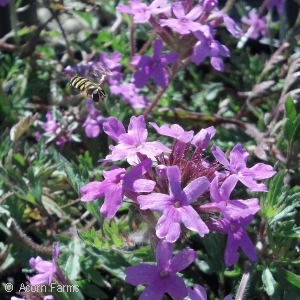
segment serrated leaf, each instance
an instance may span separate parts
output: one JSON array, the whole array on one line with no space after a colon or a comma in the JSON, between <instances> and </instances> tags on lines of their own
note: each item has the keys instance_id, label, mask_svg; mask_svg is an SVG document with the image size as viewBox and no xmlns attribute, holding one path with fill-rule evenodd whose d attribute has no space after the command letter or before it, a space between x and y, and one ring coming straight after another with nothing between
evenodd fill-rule
<instances>
[{"instance_id":1,"label":"serrated leaf","mask_svg":"<svg viewBox=\"0 0 300 300\"><path fill-rule=\"evenodd\" d=\"M59 153L59 158L68 177L69 181L71 185L78 194L81 187L87 183L88 183L89 179L88 173L86 169L81 169L73 163L72 164L68 161L61 155Z\"/></svg>"},{"instance_id":2,"label":"serrated leaf","mask_svg":"<svg viewBox=\"0 0 300 300\"><path fill-rule=\"evenodd\" d=\"M264 269L262 275L262 279L264 286L264 288L268 295L271 296L273 295L275 291L275 287L277 283L276 282L269 268L265 268L267 269Z\"/></svg>"}]
</instances>

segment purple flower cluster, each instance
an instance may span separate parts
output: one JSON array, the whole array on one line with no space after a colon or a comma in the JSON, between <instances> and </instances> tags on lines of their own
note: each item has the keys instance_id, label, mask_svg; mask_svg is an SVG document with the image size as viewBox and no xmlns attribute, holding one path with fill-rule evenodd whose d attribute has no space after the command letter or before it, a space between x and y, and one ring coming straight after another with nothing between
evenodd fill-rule
<instances>
[{"instance_id":1,"label":"purple flower cluster","mask_svg":"<svg viewBox=\"0 0 300 300\"><path fill-rule=\"evenodd\" d=\"M29 278L29 282L31 286L36 286L46 284L51 284L55 278L56 282L60 284L68 284L65 277L60 269L57 265L57 261L59 254L59 248L60 244L58 242L53 245L52 257L52 261L48 261L44 260L40 257L33 258L33 257L29 260L29 264L31 268L35 270L39 274L32 276L34 277ZM11 297L11 300L24 300L35 299L54 300L53 295L48 295L44 296L42 293L43 289L36 289L32 288L27 291L17 293L22 296L22 298L14 297L16 296Z\"/></svg>"},{"instance_id":2,"label":"purple flower cluster","mask_svg":"<svg viewBox=\"0 0 300 300\"><path fill-rule=\"evenodd\" d=\"M152 58L144 55L134 57L131 64L141 69L134 76L137 87L142 87L149 78L153 77L156 83L161 86L166 86L168 82L166 71L164 66L173 62L178 58L182 61L191 58L192 62L199 64L209 57L212 65L216 70L223 71L225 65L219 56L229 56L229 49L214 39L214 28L220 24L224 23L229 32L235 37L241 36L241 31L232 19L217 8L217 0L200 0L193 8L191 0L187 0L170 4L165 0L155 0L148 6L139 0L130 0L128 6L120 5L116 8L120 12L132 14L134 23L140 23L149 22L155 31L160 37L170 48L175 50L175 53L170 53L160 57L162 49L162 41L154 43L154 54ZM139 75L143 75L142 79Z\"/></svg>"},{"instance_id":3,"label":"purple flower cluster","mask_svg":"<svg viewBox=\"0 0 300 300\"><path fill-rule=\"evenodd\" d=\"M48 111L46 115L47 122L43 122L39 121L38 123L42 129L46 132L42 135L49 138L47 142L53 141L51 140L56 140L56 144L63 147L65 144L73 140L74 141L78 141L76 135L73 135L72 132L77 126L77 122L71 122L70 126L67 120L62 119L61 117L61 122L57 121L55 117L55 113L50 111ZM35 138L39 141L41 137L41 134L38 132L35 133Z\"/></svg>"},{"instance_id":4,"label":"purple flower cluster","mask_svg":"<svg viewBox=\"0 0 300 300\"><path fill-rule=\"evenodd\" d=\"M86 136L90 138L94 138L98 136L100 133L100 127L106 119L106 118L102 116L100 111L99 110L95 108L93 100L89 98L86 102L86 106L88 114L84 123L83 122L83 126L85 129Z\"/></svg>"},{"instance_id":5,"label":"purple flower cluster","mask_svg":"<svg viewBox=\"0 0 300 300\"><path fill-rule=\"evenodd\" d=\"M230 196L239 181L252 191L266 192L267 188L264 184L256 182L271 177L276 173L270 165L259 163L250 168L246 166L249 155L245 149L239 144L232 148L229 161L222 150L213 144L211 151L216 161L211 162L207 160L205 152L215 133L214 127L202 129L196 134L192 131L186 131L180 126L176 124L170 126L164 125L160 127L154 123L149 123L159 134L176 139L171 149L167 147L159 141L147 141L148 133L143 115L131 118L127 133L121 122L112 116L103 123L103 130L118 144L109 146L111 152L103 161L117 161L126 159L131 166L131 170L127 172L124 168L114 166L109 170L103 172L104 179L102 182L94 181L81 188L82 201L92 201L104 196L104 203L101 207L100 212L104 217L113 218L120 207L125 196L137 207L149 217L149 213L155 212L150 219L145 218L150 230L155 227L156 239L160 239L157 249L157 267L143 264L126 269L126 281L134 285L143 284L149 284L143 292L140 299L160 299L165 292L175 299L183 299L189 292L191 299L200 299L201 289L196 286L194 290L187 289L176 273L189 265L196 258L194 250L185 250L172 257L172 246L180 237L182 228L198 233L202 237L212 231L216 231L227 235L227 245L224 257L226 265L230 266L237 262L239 247L254 262L257 258L256 251L245 229L247 225L251 223L256 212L260 209L258 198L230 200Z\"/></svg>"},{"instance_id":6,"label":"purple flower cluster","mask_svg":"<svg viewBox=\"0 0 300 300\"><path fill-rule=\"evenodd\" d=\"M253 39L257 39L260 35L261 34L263 36L267 36L267 32L266 17L260 18L259 17L256 13L252 12L249 12L249 19L245 17L244 17L241 19L243 23L249 26L249 27L246 33L245 32L245 36Z\"/></svg>"},{"instance_id":7,"label":"purple flower cluster","mask_svg":"<svg viewBox=\"0 0 300 300\"><path fill-rule=\"evenodd\" d=\"M97 70L101 70L102 68L107 69L110 71L107 81L110 86L110 90L111 94L120 95L121 99L126 103L130 104L134 109L141 109L147 106L149 102L147 98L139 94L139 89L136 85L131 82L127 83L122 82L123 80L123 75L121 72L121 53L114 51L110 56L106 53L99 54L99 59L91 61L86 63L82 63L76 66L67 66L64 71L70 77L76 75L91 78L91 75L95 73L100 76L102 74L97 74ZM92 136L90 131L88 134L87 124L90 125L90 119L95 120L93 116L82 126L86 127L86 133L88 137L94 137L98 135L100 131L96 134L97 130L94 130ZM91 109L95 112L95 108L91 108L92 105L87 103L87 108L90 116L96 113L90 113ZM101 125L102 119L101 121L97 120L96 123ZM95 117L99 119L99 116ZM97 80L94 81L97 83Z\"/></svg>"}]
</instances>

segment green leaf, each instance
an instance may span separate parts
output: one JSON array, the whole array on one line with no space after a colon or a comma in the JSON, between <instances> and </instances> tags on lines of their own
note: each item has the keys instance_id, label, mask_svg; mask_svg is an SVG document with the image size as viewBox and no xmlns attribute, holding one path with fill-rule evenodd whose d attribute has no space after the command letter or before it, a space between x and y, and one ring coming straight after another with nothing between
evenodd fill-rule
<instances>
[{"instance_id":1,"label":"green leaf","mask_svg":"<svg viewBox=\"0 0 300 300\"><path fill-rule=\"evenodd\" d=\"M298 292L298 296L300 293L300 277L292 272L287 270L283 268L278 268L276 271L276 277L281 286L281 288L285 291L289 291L287 290L291 289Z\"/></svg>"},{"instance_id":2,"label":"green leaf","mask_svg":"<svg viewBox=\"0 0 300 300\"><path fill-rule=\"evenodd\" d=\"M292 122L294 121L297 113L296 110L293 100L291 97L288 97L285 103L285 107L286 117Z\"/></svg>"},{"instance_id":3,"label":"green leaf","mask_svg":"<svg viewBox=\"0 0 300 300\"><path fill-rule=\"evenodd\" d=\"M85 257L81 262L81 270L85 276L86 279L90 282L92 282L97 285L101 287L106 287L105 279L104 278L101 274L100 272L95 269L97 266L98 262L97 262L96 258L89 256L90 257Z\"/></svg>"},{"instance_id":4,"label":"green leaf","mask_svg":"<svg viewBox=\"0 0 300 300\"><path fill-rule=\"evenodd\" d=\"M300 115L298 115L295 120L293 126L294 124L294 129L292 138L292 142L296 141L299 138L300 134Z\"/></svg>"},{"instance_id":5,"label":"green leaf","mask_svg":"<svg viewBox=\"0 0 300 300\"><path fill-rule=\"evenodd\" d=\"M268 295L271 296L274 294L276 285L277 284L269 268L267 268L263 270L262 277L263 285L264 283L264 288Z\"/></svg>"},{"instance_id":6,"label":"green leaf","mask_svg":"<svg viewBox=\"0 0 300 300\"><path fill-rule=\"evenodd\" d=\"M285 123L283 128L284 138L290 142L292 142L293 137L294 135L294 130L295 132L294 126L292 120L287 119Z\"/></svg>"},{"instance_id":7,"label":"green leaf","mask_svg":"<svg viewBox=\"0 0 300 300\"><path fill-rule=\"evenodd\" d=\"M88 173L86 169L81 169L73 163L68 162L63 156L59 154L59 158L68 177L69 181L71 185L78 194L81 187L89 182L89 177Z\"/></svg>"},{"instance_id":8,"label":"green leaf","mask_svg":"<svg viewBox=\"0 0 300 300\"><path fill-rule=\"evenodd\" d=\"M68 278L71 280L75 280L78 276L79 272L81 271L79 259L83 255L81 247L81 244L77 236L74 237L69 244L69 249L70 250L63 254L67 255L67 258L64 269L66 274L68 274Z\"/></svg>"},{"instance_id":9,"label":"green leaf","mask_svg":"<svg viewBox=\"0 0 300 300\"><path fill-rule=\"evenodd\" d=\"M77 286L78 284L80 286L80 290L89 297L92 297L92 299L108 299L108 295L100 289L100 288L93 284L91 284L85 281L80 281L82 282L77 282Z\"/></svg>"}]
</instances>

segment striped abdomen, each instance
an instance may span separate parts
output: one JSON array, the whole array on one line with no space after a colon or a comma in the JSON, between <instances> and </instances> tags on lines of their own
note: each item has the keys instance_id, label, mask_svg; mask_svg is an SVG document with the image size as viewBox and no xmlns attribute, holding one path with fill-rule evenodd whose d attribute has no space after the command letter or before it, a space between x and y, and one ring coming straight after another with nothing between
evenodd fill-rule
<instances>
[{"instance_id":1,"label":"striped abdomen","mask_svg":"<svg viewBox=\"0 0 300 300\"><path fill-rule=\"evenodd\" d=\"M91 97L94 102L104 101L103 100L106 96L105 92L104 91L99 84L95 84L95 83L83 77L74 76L70 81L69 84L82 92L84 92L86 95Z\"/></svg>"}]
</instances>

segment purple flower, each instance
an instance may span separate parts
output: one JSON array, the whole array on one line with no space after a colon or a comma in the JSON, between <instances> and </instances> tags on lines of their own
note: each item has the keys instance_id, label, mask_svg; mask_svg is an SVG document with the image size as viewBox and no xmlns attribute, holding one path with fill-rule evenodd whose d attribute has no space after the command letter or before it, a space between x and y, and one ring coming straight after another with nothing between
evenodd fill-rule
<instances>
[{"instance_id":1,"label":"purple flower","mask_svg":"<svg viewBox=\"0 0 300 300\"><path fill-rule=\"evenodd\" d=\"M118 5L116 8L117 11L125 13L131 14L135 17L133 17L133 22L136 23L143 23L147 22L150 18L151 15L155 15L163 12L167 12L170 11L170 6L171 5L167 4L167 0L154 0L147 8L147 5L143 3L142 4L140 0L130 0L129 3L130 3L130 7L123 5Z\"/></svg>"},{"instance_id":2,"label":"purple flower","mask_svg":"<svg viewBox=\"0 0 300 300\"><path fill-rule=\"evenodd\" d=\"M80 76L86 76L90 73L91 73L93 68L94 62L90 62L84 65L71 66L67 66L64 70L65 73L70 76L70 77L75 75L76 74Z\"/></svg>"},{"instance_id":3,"label":"purple flower","mask_svg":"<svg viewBox=\"0 0 300 300\"><path fill-rule=\"evenodd\" d=\"M161 53L163 49L163 41L160 39L155 39L153 47L153 58L145 55L138 56L134 56L131 62L132 65L138 68L142 69L136 72L135 72L133 76L134 80L134 84L135 84L137 88L141 88L145 86L147 82L150 78L153 78L156 84L162 87L168 86L169 81L168 74L164 66L171 63L178 59L178 54L174 52L166 54L161 56Z\"/></svg>"},{"instance_id":4,"label":"purple flower","mask_svg":"<svg viewBox=\"0 0 300 300\"><path fill-rule=\"evenodd\" d=\"M128 132L127 134L123 125L120 121L115 118L111 117L103 124L103 128L104 132L110 136L114 140L118 143L118 145L109 147L113 154L108 155L105 160L114 161L125 159L131 164L135 164L139 161L138 157L138 153L145 155L155 161L155 156L156 156L164 152L170 152L170 149L165 146L159 141L150 142L146 142L148 133L146 127L145 121L143 116L136 117L134 116L130 118L130 123L128 128Z\"/></svg>"},{"instance_id":5,"label":"purple flower","mask_svg":"<svg viewBox=\"0 0 300 300\"><path fill-rule=\"evenodd\" d=\"M193 131L190 131L186 132L180 125L176 124L171 125L170 127L167 125L162 125L160 128L156 123L152 122L149 122L149 123L159 134L172 137L176 139L185 143L186 143L190 142L193 137Z\"/></svg>"},{"instance_id":6,"label":"purple flower","mask_svg":"<svg viewBox=\"0 0 300 300\"><path fill-rule=\"evenodd\" d=\"M102 64L102 66L109 69L110 71L119 70L121 66L121 53L117 51L114 51L109 57L108 53L104 52L100 54L100 58L99 60Z\"/></svg>"},{"instance_id":7,"label":"purple flower","mask_svg":"<svg viewBox=\"0 0 300 300\"><path fill-rule=\"evenodd\" d=\"M273 8L274 7L276 7L278 14L282 14L284 10L284 8L285 0L269 0L268 3L267 7L269 10Z\"/></svg>"},{"instance_id":8,"label":"purple flower","mask_svg":"<svg viewBox=\"0 0 300 300\"><path fill-rule=\"evenodd\" d=\"M199 30L201 30L203 25L199 23L193 21L197 20L203 11L202 7L200 5L196 5L188 14L185 14L185 12L183 4L179 2L177 2L172 4L172 11L176 18L162 19L160 22L161 26L168 26L168 27L182 35Z\"/></svg>"},{"instance_id":9,"label":"purple flower","mask_svg":"<svg viewBox=\"0 0 300 300\"><path fill-rule=\"evenodd\" d=\"M105 68L109 70L111 74L108 76L107 80L110 85L115 85L120 84L121 81L123 77L122 73L120 73L121 63L121 53L116 51L109 56L108 53L104 52L100 54L100 57L99 62L95 64L96 67Z\"/></svg>"},{"instance_id":10,"label":"purple flower","mask_svg":"<svg viewBox=\"0 0 300 300\"><path fill-rule=\"evenodd\" d=\"M197 255L195 251L191 249L186 249L181 251L172 258L172 244L168 243L165 241L160 241L157 246L156 253L157 266L146 264L142 264L135 266L128 267L125 271L126 275L125 281L132 285L147 284L147 286L139 297L140 300L153 299L162 299L164 293L168 293L174 300L181 300L189 294L182 278L175 274L186 268L196 259Z\"/></svg>"},{"instance_id":11,"label":"purple flower","mask_svg":"<svg viewBox=\"0 0 300 300\"><path fill-rule=\"evenodd\" d=\"M150 209L159 212L163 212L156 226L156 235L161 239L166 238L166 241L173 243L179 238L180 232L180 224L182 223L189 229L197 232L203 237L209 230L198 214L190 204L200 196L208 189L210 184L206 177L201 177L191 181L182 191L181 184L181 176L179 166L171 166L167 168L166 173L169 180L169 186L170 194L154 193L147 195L142 195L137 198L141 209Z\"/></svg>"},{"instance_id":12,"label":"purple flower","mask_svg":"<svg viewBox=\"0 0 300 300\"><path fill-rule=\"evenodd\" d=\"M208 147L211 139L212 139L216 132L216 129L213 127L215 126L210 126L210 127L202 129L194 136L191 142L191 144L195 145L196 147L201 149L204 150Z\"/></svg>"},{"instance_id":13,"label":"purple flower","mask_svg":"<svg viewBox=\"0 0 300 300\"><path fill-rule=\"evenodd\" d=\"M204 61L208 55L211 59L210 60L211 64L216 70L220 71L224 71L224 65L222 59L219 57L222 56L229 57L229 52L228 48L217 41L213 39L213 35L212 28L208 25L204 25L202 31L197 31L193 33L199 40L194 47L192 57L192 62L196 63L197 65Z\"/></svg>"},{"instance_id":14,"label":"purple flower","mask_svg":"<svg viewBox=\"0 0 300 300\"><path fill-rule=\"evenodd\" d=\"M209 24L214 27L215 27L220 24L224 23L227 29L235 38L239 38L242 34L242 31L237 25L234 21L233 19L232 19L227 15L223 13L216 8L213 12L213 14L217 16L217 18Z\"/></svg>"},{"instance_id":15,"label":"purple flower","mask_svg":"<svg viewBox=\"0 0 300 300\"><path fill-rule=\"evenodd\" d=\"M149 100L144 96L142 96L138 94L140 90L132 83L126 83L122 84L118 85L120 86L115 85L111 86L110 90L112 94L120 94L125 103L129 103L134 109L141 109L145 107L149 104Z\"/></svg>"},{"instance_id":16,"label":"purple flower","mask_svg":"<svg viewBox=\"0 0 300 300\"><path fill-rule=\"evenodd\" d=\"M230 218L229 219L225 218L221 220L213 219L213 222L208 222L207 225L209 226L210 230L214 230L219 232L228 234L227 243L225 253L225 263L228 267L234 264L238 261L238 250L240 246L241 248L251 261L257 260L257 256L255 248L251 240L248 236L246 232L245 227L253 221L253 216L250 216L243 218L242 217Z\"/></svg>"},{"instance_id":17,"label":"purple flower","mask_svg":"<svg viewBox=\"0 0 300 300\"><path fill-rule=\"evenodd\" d=\"M55 246L53 248L53 257L52 262L46 261L44 261L41 257L33 258L29 259L29 264L31 268L36 270L39 274L34 276L29 279L31 285L38 285L43 284L47 282L50 284L57 270L56 262L59 254L59 242L57 242Z\"/></svg>"},{"instance_id":18,"label":"purple flower","mask_svg":"<svg viewBox=\"0 0 300 300\"><path fill-rule=\"evenodd\" d=\"M155 186L155 182L147 179L140 179L151 167L152 163L151 159L147 159L134 167L127 174L125 168L114 167L109 171L103 171L104 181L100 182L94 181L82 187L80 191L83 195L80 201L92 201L105 196L104 202L100 210L102 217L113 218L121 205L125 194L129 194L132 198L136 198L135 193L142 192L151 192Z\"/></svg>"},{"instance_id":19,"label":"purple flower","mask_svg":"<svg viewBox=\"0 0 300 300\"><path fill-rule=\"evenodd\" d=\"M261 33L262 36L266 36L267 34L266 18L265 17L260 19L258 15L257 14L253 12L249 12L249 19L245 17L241 18L242 22L250 26L249 27L248 31L244 35L253 39L257 39Z\"/></svg>"},{"instance_id":20,"label":"purple flower","mask_svg":"<svg viewBox=\"0 0 300 300\"><path fill-rule=\"evenodd\" d=\"M0 0L0 6L4 7L5 6L9 3L9 0Z\"/></svg>"},{"instance_id":21,"label":"purple flower","mask_svg":"<svg viewBox=\"0 0 300 300\"><path fill-rule=\"evenodd\" d=\"M74 123L71 125L67 125L56 121L52 112L48 111L46 115L47 122L43 122L39 121L38 124L43 128L45 132L43 135L49 137L48 142L52 140L56 139L56 144L60 146L62 146L66 143L73 140L77 140L76 139L74 135L72 135L72 130L76 128L77 124L78 123ZM37 133L35 135L38 141L40 139L41 135Z\"/></svg>"},{"instance_id":22,"label":"purple flower","mask_svg":"<svg viewBox=\"0 0 300 300\"><path fill-rule=\"evenodd\" d=\"M85 121L82 126L85 127L85 131L88 138L94 138L98 136L100 132L100 127L106 119L102 116L101 115L99 110L94 107L94 103L92 99L88 98L86 102L86 105L88 113L87 117Z\"/></svg>"},{"instance_id":23,"label":"purple flower","mask_svg":"<svg viewBox=\"0 0 300 300\"><path fill-rule=\"evenodd\" d=\"M207 300L207 296L205 288L200 285L196 284L194 285L194 289L187 287L190 299L193 300ZM231 296L229 295L222 300L233 300Z\"/></svg>"},{"instance_id":24,"label":"purple flower","mask_svg":"<svg viewBox=\"0 0 300 300\"><path fill-rule=\"evenodd\" d=\"M219 161L232 175L237 182L239 180L252 191L259 191L266 192L268 191L266 185L262 183L258 184L253 180L261 180L269 178L273 176L276 172L274 171L272 166L261 163L256 164L251 168L247 168L246 165L249 155L245 149L239 144L237 144L230 153L230 163L227 159L223 151L215 145L212 146L212 153L217 161Z\"/></svg>"},{"instance_id":25,"label":"purple flower","mask_svg":"<svg viewBox=\"0 0 300 300\"><path fill-rule=\"evenodd\" d=\"M209 212L215 211L220 213L224 216L233 218L236 217L246 217L250 215L254 215L260 208L259 204L259 200L257 198L253 198L245 200L230 200L229 197L237 182L235 178L230 175L223 183L219 190L218 185L218 177L215 177L211 184L210 188L211 198L212 203L205 204L200 207L202 211Z\"/></svg>"}]
</instances>

